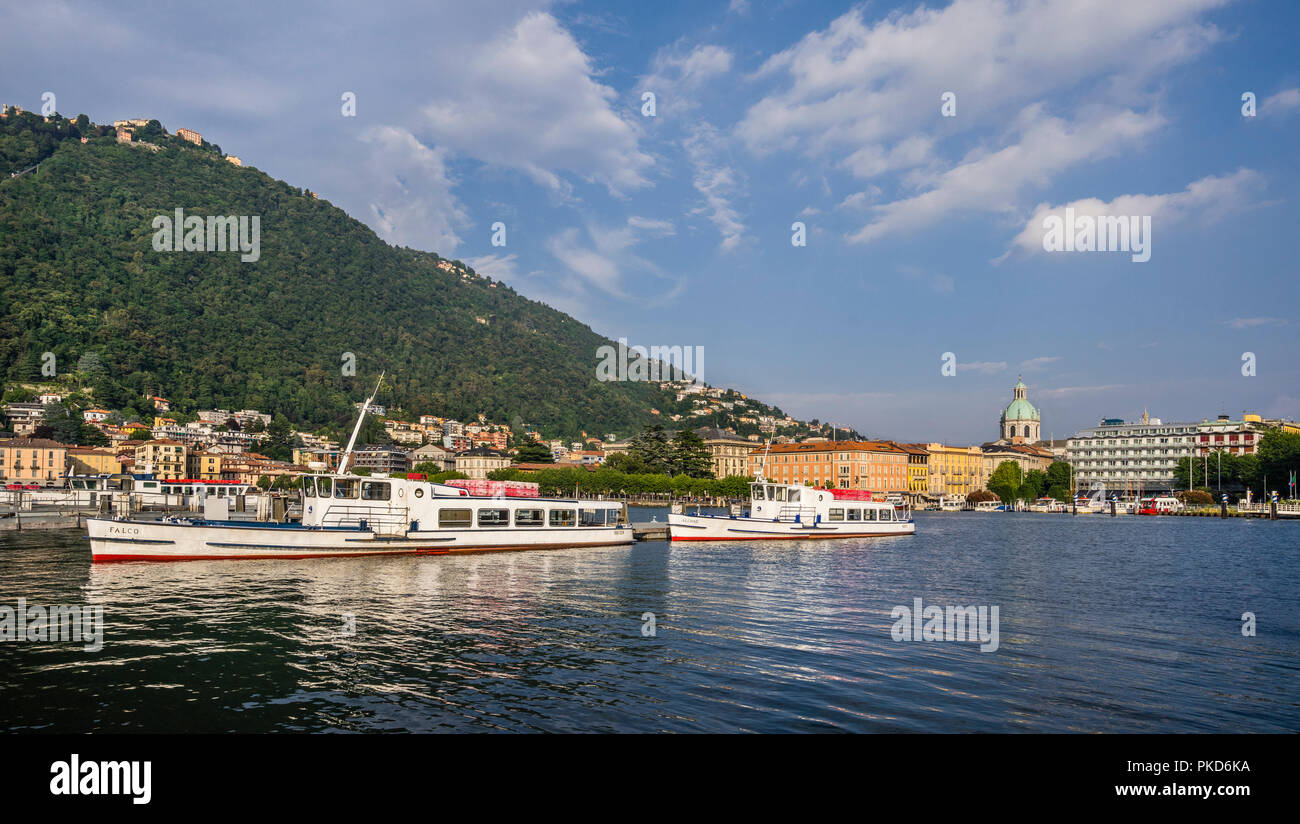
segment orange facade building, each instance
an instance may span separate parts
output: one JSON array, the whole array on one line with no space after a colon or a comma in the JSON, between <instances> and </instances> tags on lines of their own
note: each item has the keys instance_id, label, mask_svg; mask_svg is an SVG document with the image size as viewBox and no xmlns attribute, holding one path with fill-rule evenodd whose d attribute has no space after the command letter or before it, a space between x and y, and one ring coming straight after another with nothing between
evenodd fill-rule
<instances>
[{"instance_id":1,"label":"orange facade building","mask_svg":"<svg viewBox=\"0 0 1300 824\"><path fill-rule=\"evenodd\" d=\"M841 441L779 444L753 449L748 456L748 470L751 477L762 475L765 479L785 483L799 483L824 488L868 490L874 493L905 495L908 491L909 452L895 444L876 441Z\"/></svg>"}]
</instances>

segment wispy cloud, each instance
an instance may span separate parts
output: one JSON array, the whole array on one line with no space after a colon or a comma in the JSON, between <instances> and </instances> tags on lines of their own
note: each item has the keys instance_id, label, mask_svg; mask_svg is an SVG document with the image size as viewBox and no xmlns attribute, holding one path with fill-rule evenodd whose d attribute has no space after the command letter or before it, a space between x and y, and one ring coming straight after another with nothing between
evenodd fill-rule
<instances>
[{"instance_id":1,"label":"wispy cloud","mask_svg":"<svg viewBox=\"0 0 1300 824\"><path fill-rule=\"evenodd\" d=\"M1038 370L1063 359L1059 356L1046 356L1044 357L1038 357L1022 361L1020 365L1021 369L1028 371Z\"/></svg>"},{"instance_id":2,"label":"wispy cloud","mask_svg":"<svg viewBox=\"0 0 1300 824\"><path fill-rule=\"evenodd\" d=\"M1037 390L1036 394L1042 397L1050 399L1058 399L1072 395L1098 393L1128 388L1128 384L1111 384L1109 385L1079 386L1071 386Z\"/></svg>"},{"instance_id":3,"label":"wispy cloud","mask_svg":"<svg viewBox=\"0 0 1300 824\"><path fill-rule=\"evenodd\" d=\"M957 368L958 372L967 371L983 374L993 374L1005 370L1008 364L1004 361L994 362L963 362L959 360L957 363Z\"/></svg>"},{"instance_id":4,"label":"wispy cloud","mask_svg":"<svg viewBox=\"0 0 1300 824\"><path fill-rule=\"evenodd\" d=\"M1246 329L1255 328L1263 326L1283 326L1288 323L1287 319L1274 317L1240 317L1221 322L1235 329Z\"/></svg>"},{"instance_id":5,"label":"wispy cloud","mask_svg":"<svg viewBox=\"0 0 1300 824\"><path fill-rule=\"evenodd\" d=\"M1300 88L1293 87L1281 91L1264 99L1260 107L1260 114L1263 115L1283 113L1300 107Z\"/></svg>"}]
</instances>

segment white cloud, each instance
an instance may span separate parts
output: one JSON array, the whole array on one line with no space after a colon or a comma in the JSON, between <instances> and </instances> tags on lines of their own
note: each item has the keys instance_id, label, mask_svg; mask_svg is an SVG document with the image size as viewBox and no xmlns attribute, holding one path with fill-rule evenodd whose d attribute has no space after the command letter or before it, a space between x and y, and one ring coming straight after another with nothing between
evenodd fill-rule
<instances>
[{"instance_id":1,"label":"white cloud","mask_svg":"<svg viewBox=\"0 0 1300 824\"><path fill-rule=\"evenodd\" d=\"M1260 107L1260 114L1268 114L1287 111L1300 107L1300 88L1293 87L1281 91L1265 99Z\"/></svg>"},{"instance_id":2,"label":"white cloud","mask_svg":"<svg viewBox=\"0 0 1300 824\"><path fill-rule=\"evenodd\" d=\"M1153 132L1164 121L1158 114L1109 110L1088 112L1076 123L1044 115L1040 105L1027 107L1018 118L1016 141L992 153L977 149L952 168L934 178L929 189L920 194L874 207L878 218L849 237L851 242L866 243L895 232L913 231L931 225L954 212L978 210L1008 212L1014 210L1019 193L1031 185L1041 185L1059 172L1088 160L1094 160L1119 153Z\"/></svg>"},{"instance_id":3,"label":"white cloud","mask_svg":"<svg viewBox=\"0 0 1300 824\"><path fill-rule=\"evenodd\" d=\"M1012 241L1012 248L1028 253L1043 252L1044 220L1050 214L1064 219L1066 208L1073 208L1076 215L1101 216L1151 216L1153 237L1173 226L1197 216L1209 221L1217 220L1229 212L1249 207L1254 195L1263 185L1261 176L1249 169L1241 169L1233 174L1221 177L1210 176L1193 182L1182 192L1150 195L1140 194L1119 196L1108 202L1095 198L1081 199L1057 206L1040 203L1021 231Z\"/></svg>"},{"instance_id":4,"label":"white cloud","mask_svg":"<svg viewBox=\"0 0 1300 824\"><path fill-rule=\"evenodd\" d=\"M518 275L516 254L499 255L493 254L464 258L464 262L478 273L496 280L510 282L515 281Z\"/></svg>"},{"instance_id":5,"label":"white cloud","mask_svg":"<svg viewBox=\"0 0 1300 824\"><path fill-rule=\"evenodd\" d=\"M631 227L661 237L671 236L675 234L675 227L671 221L634 216L628 218L627 224Z\"/></svg>"},{"instance_id":6,"label":"white cloud","mask_svg":"<svg viewBox=\"0 0 1300 824\"><path fill-rule=\"evenodd\" d=\"M1129 385L1121 384L1114 384L1110 385L1080 386L1071 386L1048 389L1040 389L1035 391L1035 395L1049 399L1058 399L1072 395L1102 393L1125 388Z\"/></svg>"},{"instance_id":7,"label":"white cloud","mask_svg":"<svg viewBox=\"0 0 1300 824\"><path fill-rule=\"evenodd\" d=\"M679 294L684 285L683 281L666 274L654 264L634 252L635 247L649 237L663 237L671 233L671 223L634 217L619 226L609 227L589 223L585 228L585 235L574 227L565 230L547 240L547 250L576 278L566 282L569 293L581 293L584 286L591 286L609 295L624 298L633 293L652 302L668 301ZM658 290L665 281L671 285L665 290Z\"/></svg>"},{"instance_id":8,"label":"white cloud","mask_svg":"<svg viewBox=\"0 0 1300 824\"><path fill-rule=\"evenodd\" d=\"M703 213L713 222L722 236L720 247L723 251L732 251L742 243L746 228L737 209L732 203L733 198L743 195L745 187L740 172L722 158L725 150L722 138L716 129L706 123L701 123L683 143L693 169L693 186L704 197L705 206L693 213Z\"/></svg>"},{"instance_id":9,"label":"white cloud","mask_svg":"<svg viewBox=\"0 0 1300 824\"><path fill-rule=\"evenodd\" d=\"M638 129L614 110L615 90L596 82L592 62L569 33L548 13L535 12L524 15L511 29L470 52L463 63L449 67L449 75L438 76L433 100L422 109L424 130L439 146L493 165L518 169L549 188L565 190L564 172L606 186L611 192L622 193L649 185L646 175L654 160L638 148Z\"/></svg>"},{"instance_id":10,"label":"white cloud","mask_svg":"<svg viewBox=\"0 0 1300 824\"><path fill-rule=\"evenodd\" d=\"M428 148L406 130L390 126L368 128L361 138L371 149L366 161L373 186L369 207L376 232L389 243L423 249L437 249L448 255L452 254L461 241L454 230L467 222L467 216L452 192L454 184L447 174L445 150Z\"/></svg>"},{"instance_id":11,"label":"white cloud","mask_svg":"<svg viewBox=\"0 0 1300 824\"><path fill-rule=\"evenodd\" d=\"M1004 370L1008 367L1006 362L963 362L959 360L957 363L957 372L969 371L984 374L993 374Z\"/></svg>"},{"instance_id":12,"label":"white cloud","mask_svg":"<svg viewBox=\"0 0 1300 824\"><path fill-rule=\"evenodd\" d=\"M1021 363L1021 368L1028 371L1041 369L1052 363L1062 360L1060 356L1047 356L1043 357L1039 357L1026 360Z\"/></svg>"},{"instance_id":13,"label":"white cloud","mask_svg":"<svg viewBox=\"0 0 1300 824\"><path fill-rule=\"evenodd\" d=\"M1274 317L1239 317L1223 322L1235 329L1249 329L1264 326L1282 326L1288 323L1287 319Z\"/></svg>"},{"instance_id":14,"label":"white cloud","mask_svg":"<svg viewBox=\"0 0 1300 824\"><path fill-rule=\"evenodd\" d=\"M940 10L923 6L910 13L894 12L875 22L866 21L867 7L857 7L764 62L756 76L788 80L788 86L751 106L737 130L749 145L759 151L800 148L812 154L843 150L888 152L887 143L914 138L922 128L969 129L982 123L997 122L1027 103L1090 78L1122 78L1121 86L1133 89L1154 71L1188 60L1220 37L1216 29L1195 21L1202 12L1225 4L1229 0L1169 0L1159 3L1135 3L1130 0L1059 0L1050 3L1003 0L956 0ZM957 117L939 118L940 95L947 90L957 94Z\"/></svg>"}]
</instances>

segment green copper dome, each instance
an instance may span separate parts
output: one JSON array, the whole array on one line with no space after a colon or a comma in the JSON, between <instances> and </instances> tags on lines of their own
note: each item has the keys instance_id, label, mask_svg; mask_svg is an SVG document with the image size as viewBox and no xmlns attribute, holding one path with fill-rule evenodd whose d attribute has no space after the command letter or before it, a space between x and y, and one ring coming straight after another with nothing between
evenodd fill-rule
<instances>
[{"instance_id":1,"label":"green copper dome","mask_svg":"<svg viewBox=\"0 0 1300 824\"><path fill-rule=\"evenodd\" d=\"M1032 420L1036 421L1040 420L1040 416L1039 412L1034 405L1027 400L1023 399L1014 399L1006 408L1003 414L1003 421L1026 420Z\"/></svg>"}]
</instances>

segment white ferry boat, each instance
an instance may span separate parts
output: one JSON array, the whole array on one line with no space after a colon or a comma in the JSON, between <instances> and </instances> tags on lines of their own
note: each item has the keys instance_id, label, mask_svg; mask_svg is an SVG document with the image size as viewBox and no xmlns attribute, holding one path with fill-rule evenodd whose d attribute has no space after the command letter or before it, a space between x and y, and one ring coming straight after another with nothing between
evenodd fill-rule
<instances>
[{"instance_id":1,"label":"white ferry boat","mask_svg":"<svg viewBox=\"0 0 1300 824\"><path fill-rule=\"evenodd\" d=\"M851 490L824 490L793 484L772 483L761 480L751 484L750 510L729 515L687 514L675 510L668 515L670 541L695 541L877 537L914 534L915 528L907 508L889 502L864 499L862 492Z\"/></svg>"},{"instance_id":2,"label":"white ferry boat","mask_svg":"<svg viewBox=\"0 0 1300 824\"><path fill-rule=\"evenodd\" d=\"M206 497L202 517L168 518L160 520L92 518L86 522L94 562L217 559L287 558L406 554L440 554L481 551L624 545L635 540L622 503L609 501L473 496L467 490L414 477L358 476L344 472L302 476L302 523L228 520L231 497ZM340 465L344 471L372 396L364 406Z\"/></svg>"}]
</instances>

